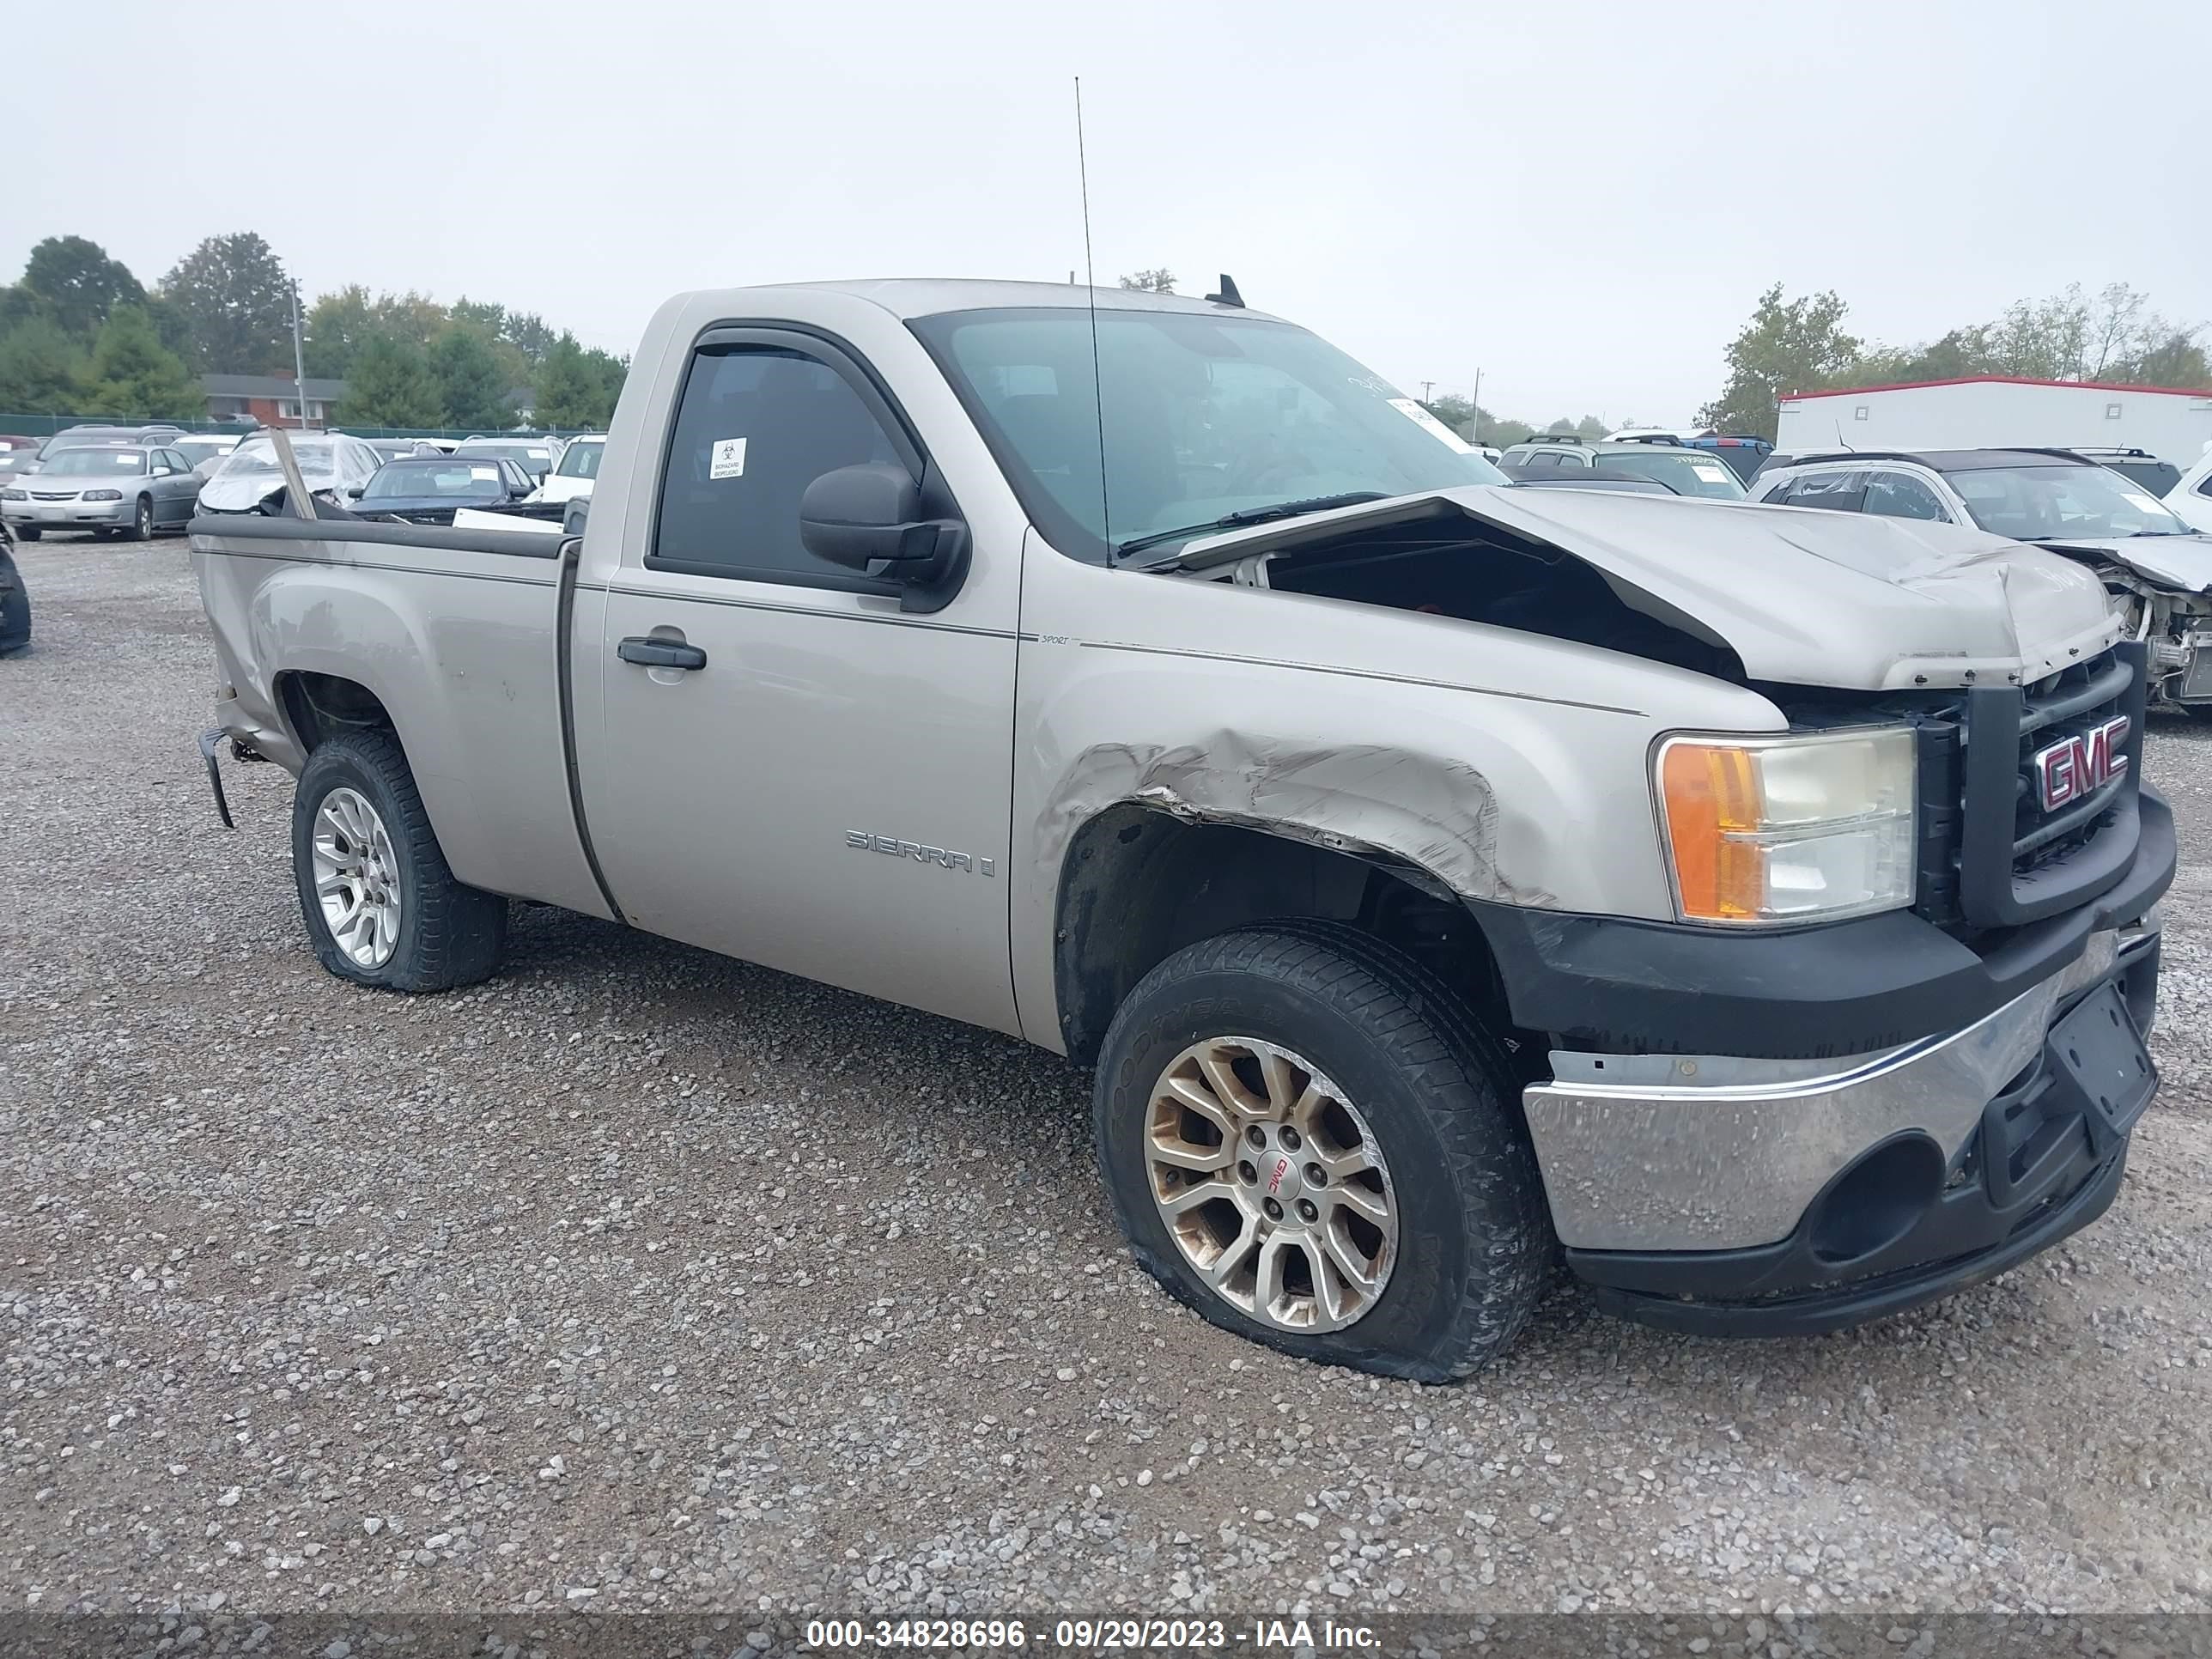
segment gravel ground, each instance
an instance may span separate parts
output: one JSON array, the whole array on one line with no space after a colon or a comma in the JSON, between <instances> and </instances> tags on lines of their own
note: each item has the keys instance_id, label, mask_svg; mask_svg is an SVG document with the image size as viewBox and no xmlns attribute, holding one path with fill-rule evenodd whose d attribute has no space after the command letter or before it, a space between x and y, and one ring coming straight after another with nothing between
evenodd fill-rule
<instances>
[{"instance_id":1,"label":"gravel ground","mask_svg":"<svg viewBox=\"0 0 2212 1659\"><path fill-rule=\"evenodd\" d=\"M47 543L19 550L38 614L33 650L0 663L0 1608L823 1610L854 1613L1256 1611L2203 1610L2212 1600L2212 1107L2205 1057L2212 729L2159 723L2148 765L2183 813L2186 869L2168 906L2162 1096L2142 1124L2123 1196L2102 1224L1997 1281L1919 1314L1825 1340L1735 1344L1660 1335L1607 1321L1565 1286L1510 1361L1456 1389L1431 1390L1303 1365L1228 1338L1169 1303L1122 1254L1091 1168L1083 1074L1008 1040L544 909L520 915L504 973L479 989L422 1000L362 993L322 974L306 948L285 862L289 781L274 767L228 769L239 833L216 827L192 742L207 714L213 663L182 544Z\"/></svg>"}]
</instances>

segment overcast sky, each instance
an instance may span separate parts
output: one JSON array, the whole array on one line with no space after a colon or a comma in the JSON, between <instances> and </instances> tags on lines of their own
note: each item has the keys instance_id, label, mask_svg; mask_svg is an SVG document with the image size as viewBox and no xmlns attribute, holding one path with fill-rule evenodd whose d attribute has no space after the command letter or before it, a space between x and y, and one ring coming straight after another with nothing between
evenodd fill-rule
<instances>
[{"instance_id":1,"label":"overcast sky","mask_svg":"<svg viewBox=\"0 0 2212 1659\"><path fill-rule=\"evenodd\" d=\"M14 162L0 202L0 276L46 234L88 234L151 283L207 234L257 229L313 293L348 283L497 300L625 352L654 304L675 289L821 277L916 275L1065 278L1083 262L1070 77L1083 76L1098 279L1164 264L1198 294L1227 270L1252 304L1310 325L1407 388L1481 392L1500 415L1683 422L1723 381L1722 350L1765 286L1840 291L1858 331L1887 342L1923 338L2071 283L2130 282L2176 319L2212 319L2212 3L1777 4L1253 4L665 3L140 5L18 5L1 33Z\"/></svg>"}]
</instances>

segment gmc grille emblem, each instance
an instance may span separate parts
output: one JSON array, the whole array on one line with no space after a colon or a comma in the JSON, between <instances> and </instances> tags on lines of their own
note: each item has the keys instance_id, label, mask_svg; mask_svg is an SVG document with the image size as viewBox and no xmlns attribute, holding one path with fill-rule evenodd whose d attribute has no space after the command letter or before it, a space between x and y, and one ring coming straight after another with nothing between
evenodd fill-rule
<instances>
[{"instance_id":1,"label":"gmc grille emblem","mask_svg":"<svg viewBox=\"0 0 2212 1659\"><path fill-rule=\"evenodd\" d=\"M2129 760L2123 749L2131 724L2126 716L2111 718L2087 732L2066 738L2035 752L2032 758L2038 799L2044 811L2051 811L2089 795L2126 772Z\"/></svg>"}]
</instances>

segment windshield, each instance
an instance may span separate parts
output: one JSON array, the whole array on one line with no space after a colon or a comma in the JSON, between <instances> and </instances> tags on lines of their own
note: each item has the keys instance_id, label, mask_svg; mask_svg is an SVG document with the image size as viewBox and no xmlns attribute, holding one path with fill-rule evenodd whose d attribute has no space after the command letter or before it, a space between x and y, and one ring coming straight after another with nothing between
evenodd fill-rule
<instances>
[{"instance_id":1,"label":"windshield","mask_svg":"<svg viewBox=\"0 0 2212 1659\"><path fill-rule=\"evenodd\" d=\"M145 453L140 450L79 447L63 450L45 465L37 477L46 478L143 475L149 470Z\"/></svg>"},{"instance_id":2,"label":"windshield","mask_svg":"<svg viewBox=\"0 0 2212 1659\"><path fill-rule=\"evenodd\" d=\"M1746 500L1748 494L1734 472L1718 458L1655 447L1641 447L1632 451L1606 451L1597 457L1599 467L1609 471L1626 472L1663 483L1679 495L1729 500Z\"/></svg>"},{"instance_id":3,"label":"windshield","mask_svg":"<svg viewBox=\"0 0 2212 1659\"><path fill-rule=\"evenodd\" d=\"M1285 324L1223 313L1112 309L1097 313L1095 376L1091 314L1072 309L982 309L915 319L910 325L941 364L1037 526L1063 551L1103 562L1109 528L1115 545L1187 529L1202 534L1224 516L1284 503L1370 493L1383 495L1505 481L1504 476L1413 401L1314 335ZM1101 485L1101 426L1106 486Z\"/></svg>"},{"instance_id":4,"label":"windshield","mask_svg":"<svg viewBox=\"0 0 2212 1659\"><path fill-rule=\"evenodd\" d=\"M604 443L576 441L568 447L556 470L556 476L589 479L595 479L605 449Z\"/></svg>"},{"instance_id":5,"label":"windshield","mask_svg":"<svg viewBox=\"0 0 2212 1659\"><path fill-rule=\"evenodd\" d=\"M2057 465L1954 471L1946 479L1964 501L1978 526L1996 534L2026 541L2075 538L2107 539L2145 535L2191 534L2192 528L2131 480L2101 465Z\"/></svg>"},{"instance_id":6,"label":"windshield","mask_svg":"<svg viewBox=\"0 0 2212 1659\"><path fill-rule=\"evenodd\" d=\"M459 499L500 499L506 492L498 466L491 462L451 459L437 461L395 461L384 465L373 477L363 493L363 499L407 497L449 497Z\"/></svg>"}]
</instances>

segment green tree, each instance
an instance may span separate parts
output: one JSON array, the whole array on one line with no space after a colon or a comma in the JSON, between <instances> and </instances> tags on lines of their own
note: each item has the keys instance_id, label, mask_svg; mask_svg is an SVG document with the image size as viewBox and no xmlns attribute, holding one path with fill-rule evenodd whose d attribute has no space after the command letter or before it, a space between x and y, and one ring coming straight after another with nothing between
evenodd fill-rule
<instances>
[{"instance_id":1,"label":"green tree","mask_svg":"<svg viewBox=\"0 0 2212 1659\"><path fill-rule=\"evenodd\" d=\"M42 304L46 314L68 334L89 340L102 326L116 306L143 303L144 289L125 265L110 257L101 246L84 237L47 237L31 249L21 286Z\"/></svg>"},{"instance_id":2,"label":"green tree","mask_svg":"<svg viewBox=\"0 0 2212 1659\"><path fill-rule=\"evenodd\" d=\"M76 412L85 366L81 349L58 325L44 317L31 317L18 322L0 337L0 411L44 414Z\"/></svg>"},{"instance_id":3,"label":"green tree","mask_svg":"<svg viewBox=\"0 0 2212 1659\"><path fill-rule=\"evenodd\" d=\"M501 337L514 346L532 366L542 364L556 342L556 333L538 314L508 311L505 315L500 329Z\"/></svg>"},{"instance_id":4,"label":"green tree","mask_svg":"<svg viewBox=\"0 0 2212 1659\"><path fill-rule=\"evenodd\" d=\"M411 289L402 295L380 294L371 310L374 329L425 349L447 327L450 319L446 307Z\"/></svg>"},{"instance_id":5,"label":"green tree","mask_svg":"<svg viewBox=\"0 0 2212 1659\"><path fill-rule=\"evenodd\" d=\"M1119 286L1123 289L1164 294L1172 294L1176 278L1171 271L1164 267L1142 270L1119 277Z\"/></svg>"},{"instance_id":6,"label":"green tree","mask_svg":"<svg viewBox=\"0 0 2212 1659\"><path fill-rule=\"evenodd\" d=\"M184 363L161 343L153 321L143 306L119 303L112 310L95 343L85 384L88 408L133 419L204 419L208 406L202 387Z\"/></svg>"},{"instance_id":7,"label":"green tree","mask_svg":"<svg viewBox=\"0 0 2212 1659\"><path fill-rule=\"evenodd\" d=\"M350 284L333 293L319 295L303 319L305 368L310 376L343 379L350 373L356 357L376 328L369 291L360 284Z\"/></svg>"},{"instance_id":8,"label":"green tree","mask_svg":"<svg viewBox=\"0 0 2212 1659\"><path fill-rule=\"evenodd\" d=\"M473 328L454 325L435 340L429 349L429 365L439 386L440 400L452 425L487 431L502 430L514 424L514 414L507 395L514 387L489 347Z\"/></svg>"},{"instance_id":9,"label":"green tree","mask_svg":"<svg viewBox=\"0 0 2212 1659\"><path fill-rule=\"evenodd\" d=\"M563 333L557 338L538 368L533 385L533 410L536 422L551 427L593 430L604 425L611 410L602 376L588 361L586 353L572 335Z\"/></svg>"},{"instance_id":10,"label":"green tree","mask_svg":"<svg viewBox=\"0 0 2212 1659\"><path fill-rule=\"evenodd\" d=\"M347 392L334 416L339 424L422 428L438 428L446 422L440 382L423 351L410 342L373 332L362 340L352 357L347 378Z\"/></svg>"},{"instance_id":11,"label":"green tree","mask_svg":"<svg viewBox=\"0 0 2212 1659\"><path fill-rule=\"evenodd\" d=\"M2138 342L2136 355L2117 362L2112 378L2129 383L2177 388L2212 390L2212 367L2201 337L2203 331L2169 327L2164 334Z\"/></svg>"},{"instance_id":12,"label":"green tree","mask_svg":"<svg viewBox=\"0 0 2212 1659\"><path fill-rule=\"evenodd\" d=\"M171 270L162 283L161 296L185 319L203 362L211 370L226 373L282 373L292 364L289 281L280 262L260 236L249 231L207 238Z\"/></svg>"},{"instance_id":13,"label":"green tree","mask_svg":"<svg viewBox=\"0 0 2212 1659\"><path fill-rule=\"evenodd\" d=\"M625 384L629 360L593 347L586 352L586 365L598 379L601 391L602 425L610 423Z\"/></svg>"},{"instance_id":14,"label":"green tree","mask_svg":"<svg viewBox=\"0 0 2212 1659\"><path fill-rule=\"evenodd\" d=\"M1840 328L1849 307L1832 290L1785 301L1778 282L1760 296L1752 317L1725 350L1729 375L1719 396L1698 411L1697 422L1726 432L1774 437L1777 428L1777 398L1784 392L1814 390L1831 384L1858 363L1862 342Z\"/></svg>"}]
</instances>

